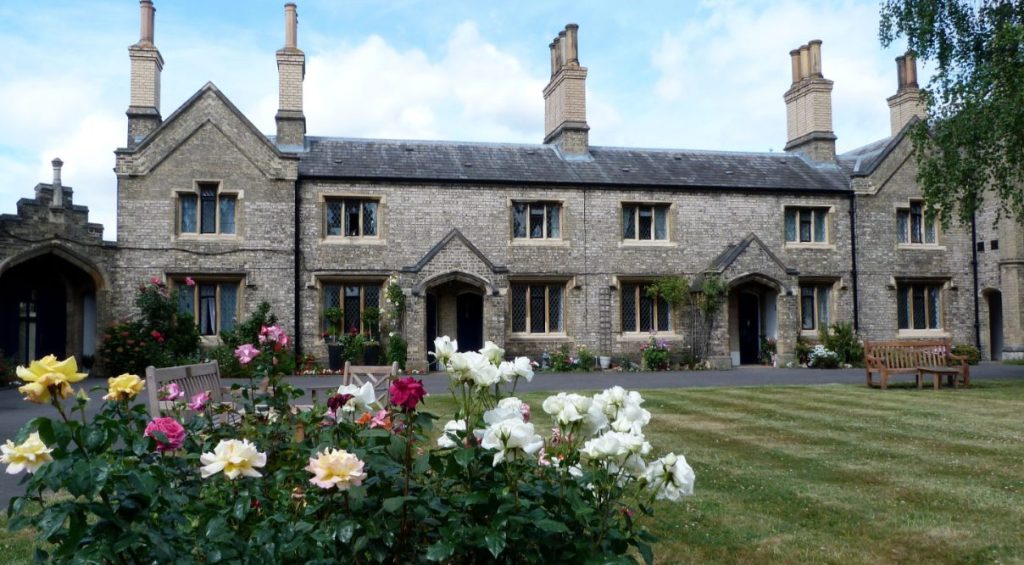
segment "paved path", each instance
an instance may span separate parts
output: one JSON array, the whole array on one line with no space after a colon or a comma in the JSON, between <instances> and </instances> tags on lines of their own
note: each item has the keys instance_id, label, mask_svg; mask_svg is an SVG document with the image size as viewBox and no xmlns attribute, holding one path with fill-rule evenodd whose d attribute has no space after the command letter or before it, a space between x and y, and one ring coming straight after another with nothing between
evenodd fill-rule
<instances>
[{"instance_id":1,"label":"paved path","mask_svg":"<svg viewBox=\"0 0 1024 565\"><path fill-rule=\"evenodd\" d=\"M864 384L864 369L817 370L813 369L773 369L758 367L744 367L725 371L702 371L639 373L609 371L592 373L538 373L531 383L521 382L516 392L549 391L600 390L616 385L638 390L665 388L832 384ZM15 388L0 390L0 441L13 438L25 423L36 416L59 417L50 405L38 405L24 401ZM972 380L1024 380L1024 366L984 363L971 368ZM0 472L0 510L6 509L9 498L23 493L20 483L22 475L8 475ZM430 394L446 394L448 389L447 376L441 373L433 373L421 377ZM340 377L297 377L286 379L298 387L340 384ZM99 410L102 402L100 398L106 391L93 391L87 413L92 414ZM89 379L86 386L105 388L105 380Z\"/></svg>"}]
</instances>

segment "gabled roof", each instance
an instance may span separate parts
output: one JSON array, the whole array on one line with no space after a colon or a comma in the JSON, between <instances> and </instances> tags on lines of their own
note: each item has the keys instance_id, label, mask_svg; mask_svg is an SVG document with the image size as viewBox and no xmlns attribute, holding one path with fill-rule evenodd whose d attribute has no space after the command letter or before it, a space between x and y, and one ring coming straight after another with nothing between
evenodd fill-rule
<instances>
[{"instance_id":1,"label":"gabled roof","mask_svg":"<svg viewBox=\"0 0 1024 565\"><path fill-rule=\"evenodd\" d=\"M908 134L911 128L921 120L915 116L910 119L896 135L879 140L837 156L839 163L851 177L857 177L870 176Z\"/></svg>"},{"instance_id":2,"label":"gabled roof","mask_svg":"<svg viewBox=\"0 0 1024 565\"><path fill-rule=\"evenodd\" d=\"M752 232L739 242L727 248L709 264L708 271L723 273L731 266L747 251L766 256L769 262L777 266L780 272L790 275L799 275L799 270L787 266Z\"/></svg>"},{"instance_id":3,"label":"gabled roof","mask_svg":"<svg viewBox=\"0 0 1024 565\"><path fill-rule=\"evenodd\" d=\"M414 182L434 181L476 183L569 185L606 187L681 188L772 191L849 192L849 178L838 165L815 163L800 155L781 153L748 153L709 151L591 147L589 158L565 158L555 146L540 144L504 144L307 137L308 153L303 154L299 166L299 177L353 180L398 180Z\"/></svg>"}]
</instances>

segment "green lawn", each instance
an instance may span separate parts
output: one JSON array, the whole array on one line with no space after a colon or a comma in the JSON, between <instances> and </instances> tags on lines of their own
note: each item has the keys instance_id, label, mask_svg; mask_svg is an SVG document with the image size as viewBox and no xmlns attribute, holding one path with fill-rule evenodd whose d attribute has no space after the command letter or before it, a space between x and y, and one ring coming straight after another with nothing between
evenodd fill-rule
<instances>
[{"instance_id":1,"label":"green lawn","mask_svg":"<svg viewBox=\"0 0 1024 565\"><path fill-rule=\"evenodd\" d=\"M885 391L850 385L794 386L660 390L643 392L654 418L646 432L658 450L685 454L697 474L696 495L681 504L660 504L650 526L661 540L655 551L657 562L908 563L1024 563L1024 382L977 382L972 389L956 391L896 387ZM4 543L7 558L32 555L25 538L19 536ZM545 394L524 395L534 409L534 422L546 429L549 418L539 409ZM428 397L426 409L439 414L449 413L453 405L443 396Z\"/></svg>"}]
</instances>

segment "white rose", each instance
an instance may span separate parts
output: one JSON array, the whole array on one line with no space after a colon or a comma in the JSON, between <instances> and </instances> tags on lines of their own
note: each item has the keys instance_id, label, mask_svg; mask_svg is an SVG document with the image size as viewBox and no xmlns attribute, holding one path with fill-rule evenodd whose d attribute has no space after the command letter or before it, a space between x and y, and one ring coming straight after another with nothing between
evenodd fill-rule
<instances>
[{"instance_id":1,"label":"white rose","mask_svg":"<svg viewBox=\"0 0 1024 565\"><path fill-rule=\"evenodd\" d=\"M361 386L351 385L341 385L336 393L340 394L353 396L341 409L348 412L357 411L365 411L370 409L370 405L376 403L376 395L372 384L368 382Z\"/></svg>"},{"instance_id":2,"label":"white rose","mask_svg":"<svg viewBox=\"0 0 1024 565\"><path fill-rule=\"evenodd\" d=\"M528 357L516 357L513 362L513 368L515 372L515 375L526 379L527 382L531 382L534 375L533 367Z\"/></svg>"},{"instance_id":3,"label":"white rose","mask_svg":"<svg viewBox=\"0 0 1024 565\"><path fill-rule=\"evenodd\" d=\"M447 367L449 375L452 380L464 382L470 380L470 363L466 353L454 352L449 358Z\"/></svg>"},{"instance_id":4,"label":"white rose","mask_svg":"<svg viewBox=\"0 0 1024 565\"><path fill-rule=\"evenodd\" d=\"M512 362L507 361L503 361L499 364L498 369L499 377L502 382L511 382L516 375L515 367Z\"/></svg>"},{"instance_id":5,"label":"white rose","mask_svg":"<svg viewBox=\"0 0 1024 565\"><path fill-rule=\"evenodd\" d=\"M666 500L677 501L683 496L690 496L694 493L695 474L686 461L685 457L671 453L649 464L645 472L644 476L650 489L656 492L656 498Z\"/></svg>"},{"instance_id":6,"label":"white rose","mask_svg":"<svg viewBox=\"0 0 1024 565\"><path fill-rule=\"evenodd\" d=\"M468 377L479 387L485 388L498 383L500 379L497 366L493 365L484 355L476 352L468 352L464 354L467 360L469 367Z\"/></svg>"},{"instance_id":7,"label":"white rose","mask_svg":"<svg viewBox=\"0 0 1024 565\"><path fill-rule=\"evenodd\" d=\"M447 364L448 359L458 350L457 340L451 340L448 335L437 337L434 341L434 352L428 352L432 355L443 365Z\"/></svg>"},{"instance_id":8,"label":"white rose","mask_svg":"<svg viewBox=\"0 0 1024 565\"><path fill-rule=\"evenodd\" d=\"M451 420L445 424L443 431L443 435L437 439L437 445L442 448L455 448L458 444L450 437L451 435L460 436L459 432L466 432L466 424L465 420Z\"/></svg>"},{"instance_id":9,"label":"white rose","mask_svg":"<svg viewBox=\"0 0 1024 565\"><path fill-rule=\"evenodd\" d=\"M512 420L504 420L489 426L484 432L481 442L481 448L497 450L492 463L494 467L507 458L515 458L521 453L529 455L537 453L543 446L543 439L535 432L533 424Z\"/></svg>"},{"instance_id":10,"label":"white rose","mask_svg":"<svg viewBox=\"0 0 1024 565\"><path fill-rule=\"evenodd\" d=\"M491 363L496 366L500 364L504 357L505 351L501 348L491 341L486 341L484 346L479 352Z\"/></svg>"}]
</instances>

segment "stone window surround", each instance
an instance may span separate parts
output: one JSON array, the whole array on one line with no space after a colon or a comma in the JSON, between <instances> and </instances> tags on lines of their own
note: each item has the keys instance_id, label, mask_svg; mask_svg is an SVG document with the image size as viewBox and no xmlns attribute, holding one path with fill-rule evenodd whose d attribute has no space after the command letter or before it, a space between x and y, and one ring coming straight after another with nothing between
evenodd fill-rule
<instances>
[{"instance_id":1,"label":"stone window surround","mask_svg":"<svg viewBox=\"0 0 1024 565\"><path fill-rule=\"evenodd\" d=\"M566 200L558 198L536 197L507 197L506 202L508 225L508 241L511 246L543 246L568 247L571 241L566 237L567 227ZM514 237L513 205L518 203L527 204L537 203L550 204L557 204L559 208L559 238L545 238Z\"/></svg>"},{"instance_id":2,"label":"stone window surround","mask_svg":"<svg viewBox=\"0 0 1024 565\"><path fill-rule=\"evenodd\" d=\"M902 201L893 202L893 213L892 217L895 225L894 232L896 243L896 249L903 250L945 251L946 247L943 241L943 234L940 223L937 218L932 218L935 223L935 243L912 243L909 241L904 243L900 243L896 231L898 227L897 214L902 210L908 210L913 203L923 203L922 198L909 198Z\"/></svg>"},{"instance_id":3,"label":"stone window surround","mask_svg":"<svg viewBox=\"0 0 1024 565\"><path fill-rule=\"evenodd\" d=\"M622 305L621 292L624 284L649 284L654 282L660 277L656 275L613 275L610 287L616 291L612 293L614 299L612 304L613 318L618 325L613 325L614 340L618 343L627 342L635 343L648 341L651 336L668 341L679 341L684 337L678 331L675 318L678 313L670 307L669 317L670 327L668 331L657 331L653 332L640 330L632 332L626 332L622 331L621 309Z\"/></svg>"},{"instance_id":4,"label":"stone window surround","mask_svg":"<svg viewBox=\"0 0 1024 565\"><path fill-rule=\"evenodd\" d=\"M320 192L317 199L317 210L320 220L320 243L328 245L387 245L384 217L387 210L387 197L383 195L349 192L334 192L328 193ZM373 200L377 201L377 234L373 236L363 236L327 235L326 204L328 200L344 200L346 199Z\"/></svg>"},{"instance_id":5,"label":"stone window surround","mask_svg":"<svg viewBox=\"0 0 1024 565\"><path fill-rule=\"evenodd\" d=\"M801 337L817 339L819 328L817 311L814 318L816 327L812 330L806 330L802 328L802 299L801 290L804 286L818 288L818 287L827 286L829 291L829 302L828 306L829 316L828 324L837 322L835 315L837 300L837 291L843 288L840 277L821 276L819 277L809 276L811 277L801 277L798 281L796 294L797 316L797 321ZM817 294L815 294L815 307L818 308L817 301Z\"/></svg>"},{"instance_id":6,"label":"stone window surround","mask_svg":"<svg viewBox=\"0 0 1024 565\"><path fill-rule=\"evenodd\" d=\"M827 249L832 250L836 249L836 245L833 236L835 232L834 225L836 214L836 208L835 204L822 202L821 203L810 201L811 202L789 203L783 203L781 206L781 240L785 249ZM786 235L785 214L787 208L800 209L823 209L827 210L826 214L825 225L826 234L825 242L813 242L787 241Z\"/></svg>"},{"instance_id":7,"label":"stone window surround","mask_svg":"<svg viewBox=\"0 0 1024 565\"><path fill-rule=\"evenodd\" d=\"M618 248L627 248L666 247L678 247L679 243L675 241L675 219L677 208L676 203L668 201L638 198L620 198L617 204L617 214L618 218L617 229ZM652 206L667 206L666 221L666 239L662 240L653 239L649 240L633 239L623 239L623 207L627 205Z\"/></svg>"},{"instance_id":8,"label":"stone window surround","mask_svg":"<svg viewBox=\"0 0 1024 565\"><path fill-rule=\"evenodd\" d=\"M318 338L316 343L325 345L326 341L322 334L326 324L324 317L325 306L324 293L326 285L355 286L365 286L377 284L380 288L379 302L383 302L386 291L386 285L389 279L389 275L357 274L325 274L315 276L314 287L317 293L317 332ZM344 294L340 297L342 309L344 304ZM361 295L361 309L366 307L362 303ZM377 308L383 308L380 303Z\"/></svg>"},{"instance_id":9,"label":"stone window surround","mask_svg":"<svg viewBox=\"0 0 1024 565\"><path fill-rule=\"evenodd\" d=\"M508 327L509 341L569 341L569 327L572 321L568 315L569 290L577 287L575 277L555 276L523 276L525 277L511 278L508 282L508 287L505 293L506 299ZM552 285L563 285L562 306L562 330L555 332L536 333L526 332L515 332L511 331L512 323L512 287L516 285L530 285L530 284L551 286Z\"/></svg>"},{"instance_id":10,"label":"stone window surround","mask_svg":"<svg viewBox=\"0 0 1024 565\"><path fill-rule=\"evenodd\" d=\"M226 189L224 179L193 179L191 190L173 189L171 193L174 209L174 222L172 228L172 239L227 241L242 239L241 235L244 225L243 203L245 190L239 189ZM198 188L202 184L214 184L218 185L217 196L224 195L234 196L236 202L235 207L235 230L233 234L211 233L200 233L198 225L199 219L199 213L197 207L197 232L181 232L181 195L194 194L197 198L197 206L202 205L198 202L200 193ZM220 211L218 204L217 209L218 218L217 223L219 230L219 217Z\"/></svg>"},{"instance_id":11,"label":"stone window surround","mask_svg":"<svg viewBox=\"0 0 1024 565\"><path fill-rule=\"evenodd\" d=\"M953 283L952 279L948 277L917 277L910 276L906 277L891 277L887 286L893 291L893 303L896 308L896 318L893 322L893 326L897 331L897 338L932 338L953 337L950 331L946 326L946 313L949 291L959 290ZM899 329L898 314L898 293L900 286L914 284L932 285L940 287L939 300L939 312L940 318L939 327L935 329Z\"/></svg>"},{"instance_id":12,"label":"stone window surround","mask_svg":"<svg viewBox=\"0 0 1024 565\"><path fill-rule=\"evenodd\" d=\"M187 289L197 293L200 284L216 284L235 283L238 287L236 298L236 325L242 321L241 316L245 309L245 289L249 287L244 274L228 273L188 273L175 272L167 274L166 278L170 290ZM223 343L220 337L220 289L217 288L216 309L218 317L218 332L213 335L200 335L201 343L204 347L218 346ZM196 283L194 287L188 287L185 282L185 278L190 278ZM199 324L198 315L193 314L195 323ZM198 308L198 301L194 299L194 308Z\"/></svg>"}]
</instances>

